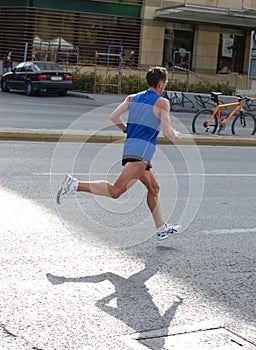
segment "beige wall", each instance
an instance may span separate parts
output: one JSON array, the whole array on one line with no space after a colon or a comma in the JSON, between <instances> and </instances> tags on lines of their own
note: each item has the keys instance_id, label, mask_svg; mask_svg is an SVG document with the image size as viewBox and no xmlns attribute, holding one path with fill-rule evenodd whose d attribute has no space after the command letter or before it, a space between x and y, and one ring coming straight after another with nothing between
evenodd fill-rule
<instances>
[{"instance_id":1,"label":"beige wall","mask_svg":"<svg viewBox=\"0 0 256 350\"><path fill-rule=\"evenodd\" d=\"M162 3L162 7L166 7L171 6L175 3L178 4L185 4L205 6L221 7L228 8L238 9L247 8L256 9L256 0L161 0L146 0L146 2L150 5L160 6Z\"/></svg>"},{"instance_id":2,"label":"beige wall","mask_svg":"<svg viewBox=\"0 0 256 350\"><path fill-rule=\"evenodd\" d=\"M142 16L141 41L140 39L141 44L140 51L139 64L144 65L162 65L163 48L164 42L164 37L165 21L157 21L153 19L156 8L157 10L160 6L160 0L158 1L145 0L144 6L142 11Z\"/></svg>"},{"instance_id":3,"label":"beige wall","mask_svg":"<svg viewBox=\"0 0 256 350\"><path fill-rule=\"evenodd\" d=\"M164 7L173 6L174 3L183 5L184 4L196 5L205 6L222 7L226 8L241 9L245 8L252 9L256 9L256 0L173 0L146 0L147 6L156 6L160 7L160 6Z\"/></svg>"},{"instance_id":4,"label":"beige wall","mask_svg":"<svg viewBox=\"0 0 256 350\"><path fill-rule=\"evenodd\" d=\"M147 21L146 24L142 24L141 39L141 43L140 56L139 60L141 65L161 65L162 63L163 50L164 36L164 32L165 24L162 22L151 21Z\"/></svg>"},{"instance_id":5,"label":"beige wall","mask_svg":"<svg viewBox=\"0 0 256 350\"><path fill-rule=\"evenodd\" d=\"M195 30L194 43L193 56L192 60L193 64L192 71L200 73L209 74L216 73L217 63L218 50L219 40L219 26L198 25Z\"/></svg>"},{"instance_id":6,"label":"beige wall","mask_svg":"<svg viewBox=\"0 0 256 350\"><path fill-rule=\"evenodd\" d=\"M162 0L162 7L165 7L172 6L174 3L183 5L184 4L196 5L205 6L209 6L227 8L238 9L242 9L244 5L244 7L252 8L256 8L256 0L174 0L176 1L170 0ZM157 3L160 0L151 0L151 4L153 2Z\"/></svg>"},{"instance_id":7,"label":"beige wall","mask_svg":"<svg viewBox=\"0 0 256 350\"><path fill-rule=\"evenodd\" d=\"M218 2L218 0L204 0L206 1L200 0L202 1L198 0L187 0L186 3L192 5L210 6L212 6L216 7Z\"/></svg>"},{"instance_id":8,"label":"beige wall","mask_svg":"<svg viewBox=\"0 0 256 350\"><path fill-rule=\"evenodd\" d=\"M217 6L219 7L228 8L237 9L241 10L242 8L243 0L234 0L236 1L230 0L218 0Z\"/></svg>"},{"instance_id":9,"label":"beige wall","mask_svg":"<svg viewBox=\"0 0 256 350\"><path fill-rule=\"evenodd\" d=\"M256 9L256 0L244 0L243 5L244 8L252 9Z\"/></svg>"}]
</instances>

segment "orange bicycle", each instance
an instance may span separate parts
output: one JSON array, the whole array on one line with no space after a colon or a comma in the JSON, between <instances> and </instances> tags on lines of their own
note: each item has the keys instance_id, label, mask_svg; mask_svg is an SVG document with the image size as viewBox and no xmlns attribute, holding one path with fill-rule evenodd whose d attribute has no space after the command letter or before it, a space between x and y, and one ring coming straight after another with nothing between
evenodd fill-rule
<instances>
[{"instance_id":1,"label":"orange bicycle","mask_svg":"<svg viewBox=\"0 0 256 350\"><path fill-rule=\"evenodd\" d=\"M248 97L244 97L237 95L238 99L236 102L220 104L219 101L219 96L223 93L217 92L212 92L211 97L212 101L216 103L216 108L215 106L213 110L209 109L204 109L199 111L194 117L192 123L192 131L199 134L208 133L215 133L218 128L218 133L226 128L227 123L233 116L234 118L231 127L232 134L235 134L245 136L250 135L254 135L256 131L256 119L254 115L249 112L244 110L242 102L244 99L248 103L252 100ZM231 108L230 112L226 111Z\"/></svg>"}]
</instances>

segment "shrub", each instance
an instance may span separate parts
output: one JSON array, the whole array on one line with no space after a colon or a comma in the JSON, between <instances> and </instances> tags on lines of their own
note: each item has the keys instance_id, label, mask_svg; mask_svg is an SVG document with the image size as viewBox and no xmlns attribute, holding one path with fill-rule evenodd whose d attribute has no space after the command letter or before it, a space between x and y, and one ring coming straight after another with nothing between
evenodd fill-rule
<instances>
[{"instance_id":1,"label":"shrub","mask_svg":"<svg viewBox=\"0 0 256 350\"><path fill-rule=\"evenodd\" d=\"M189 92L198 93L211 93L212 91L221 92L222 92L223 95L234 95L236 90L234 86L231 86L229 82L221 83L213 83L202 81L204 82L200 81L189 85Z\"/></svg>"},{"instance_id":2,"label":"shrub","mask_svg":"<svg viewBox=\"0 0 256 350\"><path fill-rule=\"evenodd\" d=\"M94 84L95 72L90 73L73 73L73 90L86 92L93 93L111 93L115 94L118 93L118 84L119 82L118 75L106 77L97 74L96 85L94 88ZM212 91L218 91L225 95L235 95L235 87L231 86L229 82L221 83L213 83L209 81L198 81L198 82L189 84L189 92L196 93L209 93ZM123 75L121 83L121 93L126 95L140 91L146 90L147 86L145 79L140 77L135 74L124 76ZM186 82L178 81L169 81L166 90L175 91L186 92Z\"/></svg>"},{"instance_id":3,"label":"shrub","mask_svg":"<svg viewBox=\"0 0 256 350\"><path fill-rule=\"evenodd\" d=\"M172 91L176 91L185 92L186 90L186 86L185 82L180 81L176 81L172 82L171 80L171 82L169 81L167 85L166 90Z\"/></svg>"},{"instance_id":4,"label":"shrub","mask_svg":"<svg viewBox=\"0 0 256 350\"><path fill-rule=\"evenodd\" d=\"M122 93L125 94L130 94L145 90L147 88L147 84L145 80L146 79L141 78L136 75L130 75L128 76L123 76L122 81Z\"/></svg>"},{"instance_id":5,"label":"shrub","mask_svg":"<svg viewBox=\"0 0 256 350\"><path fill-rule=\"evenodd\" d=\"M79 91L92 92L93 92L94 82L94 73L81 73L83 74L78 73L74 73L72 74L73 86L73 90Z\"/></svg>"}]
</instances>

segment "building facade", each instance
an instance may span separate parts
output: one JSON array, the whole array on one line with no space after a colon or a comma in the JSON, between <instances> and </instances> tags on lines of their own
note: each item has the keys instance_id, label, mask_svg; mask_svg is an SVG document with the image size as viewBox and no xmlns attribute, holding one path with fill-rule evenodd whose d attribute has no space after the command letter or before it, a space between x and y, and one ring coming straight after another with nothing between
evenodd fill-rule
<instances>
[{"instance_id":1,"label":"building facade","mask_svg":"<svg viewBox=\"0 0 256 350\"><path fill-rule=\"evenodd\" d=\"M252 45L252 33L256 26L256 0L183 0L178 1L166 0L19 0L0 0L0 52L2 56L8 51L12 51L15 61L21 61L25 57L29 59L55 59L57 54L59 59L74 62L79 58L79 63L91 65L95 62L96 53L109 53L114 64L120 64L118 56L122 52L123 64L134 66L163 65L170 67L174 65L200 73L210 74L236 72L245 75L249 70Z\"/></svg>"},{"instance_id":2,"label":"building facade","mask_svg":"<svg viewBox=\"0 0 256 350\"><path fill-rule=\"evenodd\" d=\"M255 30L256 26L256 0L185 0L181 1L163 0L145 0L143 11L143 18L141 48L141 62L150 64L152 54L155 62L168 66L172 66L176 57L176 63L180 63L178 55L175 57L173 53L179 51L182 53L184 50L190 53L190 69L195 72L209 74L234 72L239 73L248 73L249 59L251 47L251 32ZM154 33L158 33L156 38Z\"/></svg>"},{"instance_id":3,"label":"building facade","mask_svg":"<svg viewBox=\"0 0 256 350\"><path fill-rule=\"evenodd\" d=\"M46 59L51 59L55 57L57 52L63 59L74 60L78 54L81 64L93 64L95 59L95 52L105 53L111 47L111 55L123 50L122 54L129 56L128 53L134 52L134 64L139 64L138 60L140 48L141 16L142 0L121 1L115 0L110 1L106 0L99 1L93 0L0 0L0 51L1 55L11 50L16 61L23 59L25 53L27 58Z\"/></svg>"}]
</instances>

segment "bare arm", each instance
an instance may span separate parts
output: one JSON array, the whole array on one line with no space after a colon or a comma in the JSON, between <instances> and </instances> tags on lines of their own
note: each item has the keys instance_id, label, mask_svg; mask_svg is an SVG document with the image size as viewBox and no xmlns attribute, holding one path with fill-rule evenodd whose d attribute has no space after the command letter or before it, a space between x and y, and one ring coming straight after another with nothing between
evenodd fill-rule
<instances>
[{"instance_id":1,"label":"bare arm","mask_svg":"<svg viewBox=\"0 0 256 350\"><path fill-rule=\"evenodd\" d=\"M161 123L163 135L169 139L172 140L176 140L180 138L181 138L181 133L172 128L170 120L170 116L169 114L170 108L169 101L164 98L161 98L157 100L155 107L155 113L157 117L161 119Z\"/></svg>"},{"instance_id":2,"label":"bare arm","mask_svg":"<svg viewBox=\"0 0 256 350\"><path fill-rule=\"evenodd\" d=\"M134 96L135 95L130 95L111 113L110 118L110 120L118 127L124 132L126 131L126 124L122 121L121 116L124 113L128 111L130 102L131 102Z\"/></svg>"}]
</instances>

